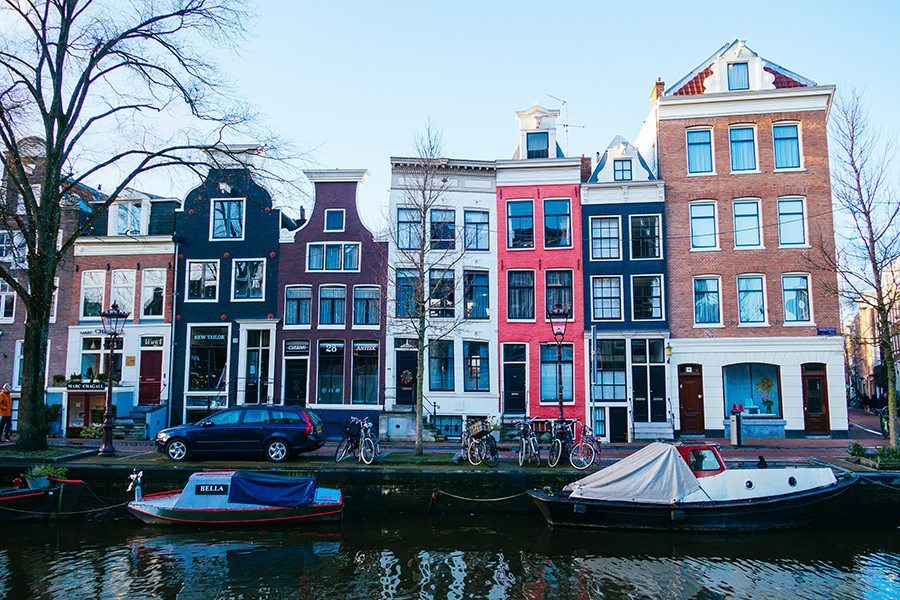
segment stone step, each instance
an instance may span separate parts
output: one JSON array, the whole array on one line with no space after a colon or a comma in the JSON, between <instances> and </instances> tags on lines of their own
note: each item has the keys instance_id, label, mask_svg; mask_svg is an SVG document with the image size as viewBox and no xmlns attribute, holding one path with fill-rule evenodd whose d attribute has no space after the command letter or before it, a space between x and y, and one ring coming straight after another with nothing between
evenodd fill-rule
<instances>
[{"instance_id":1,"label":"stone step","mask_svg":"<svg viewBox=\"0 0 900 600\"><path fill-rule=\"evenodd\" d=\"M674 439L674 429L672 424L668 422L653 422L649 423L643 422L635 422L633 429L633 436L635 440L670 440Z\"/></svg>"}]
</instances>

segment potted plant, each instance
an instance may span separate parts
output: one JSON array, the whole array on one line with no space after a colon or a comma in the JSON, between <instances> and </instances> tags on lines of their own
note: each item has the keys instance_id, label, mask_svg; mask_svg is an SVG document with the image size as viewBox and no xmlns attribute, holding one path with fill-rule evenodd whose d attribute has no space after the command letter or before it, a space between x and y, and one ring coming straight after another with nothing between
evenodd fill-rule
<instances>
[{"instance_id":1,"label":"potted plant","mask_svg":"<svg viewBox=\"0 0 900 600\"><path fill-rule=\"evenodd\" d=\"M85 439L98 439L102 437L103 433L103 429L102 424L90 424L82 429L79 435L80 438Z\"/></svg>"},{"instance_id":2,"label":"potted plant","mask_svg":"<svg viewBox=\"0 0 900 600\"><path fill-rule=\"evenodd\" d=\"M52 387L60 387L65 386L66 382L66 377L62 374L56 374L52 376Z\"/></svg>"},{"instance_id":3,"label":"potted plant","mask_svg":"<svg viewBox=\"0 0 900 600\"><path fill-rule=\"evenodd\" d=\"M82 381L82 375L79 373L74 372L68 376L68 382L73 383Z\"/></svg>"},{"instance_id":4,"label":"potted plant","mask_svg":"<svg viewBox=\"0 0 900 600\"><path fill-rule=\"evenodd\" d=\"M42 489L50 486L50 478L64 479L66 477L67 469L63 467L46 464L37 464L28 469L23 475L30 488L35 489Z\"/></svg>"},{"instance_id":5,"label":"potted plant","mask_svg":"<svg viewBox=\"0 0 900 600\"><path fill-rule=\"evenodd\" d=\"M855 463L859 463L861 458L867 458L867 452L866 448L856 441L851 443L847 449L848 460Z\"/></svg>"}]
</instances>

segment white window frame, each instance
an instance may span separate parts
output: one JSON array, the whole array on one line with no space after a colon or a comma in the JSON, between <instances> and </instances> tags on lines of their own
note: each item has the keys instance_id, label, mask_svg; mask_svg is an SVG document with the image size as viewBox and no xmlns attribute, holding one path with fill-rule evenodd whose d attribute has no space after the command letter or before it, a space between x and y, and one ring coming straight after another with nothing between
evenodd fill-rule
<instances>
[{"instance_id":1,"label":"white window frame","mask_svg":"<svg viewBox=\"0 0 900 600\"><path fill-rule=\"evenodd\" d=\"M111 217L109 220L111 226L108 227L108 235L114 237L127 237L146 234L145 216L145 212L143 204L140 200L124 200L124 199L113 204L108 213ZM137 233L128 232L124 233L119 233L120 220L119 217L119 208L124 205L137 206L138 210L139 223Z\"/></svg>"},{"instance_id":2,"label":"white window frame","mask_svg":"<svg viewBox=\"0 0 900 600\"><path fill-rule=\"evenodd\" d=\"M489 252L491 249L491 215L490 211L479 207L474 207L470 208L463 208L463 238L462 242L463 246L462 250L466 252ZM488 234L487 239L487 248L470 248L467 244L467 230L466 228L469 223L466 220L466 215L470 213L487 214L487 223L476 223L480 225L484 224L487 225Z\"/></svg>"},{"instance_id":3,"label":"white window frame","mask_svg":"<svg viewBox=\"0 0 900 600\"><path fill-rule=\"evenodd\" d=\"M729 125L728 130L729 164L729 173L733 175L750 174L756 174L761 173L760 167L758 137L758 129L756 123L735 123ZM731 150L731 131L735 129L751 129L753 132L753 143L755 168L746 170L734 170Z\"/></svg>"},{"instance_id":4,"label":"white window frame","mask_svg":"<svg viewBox=\"0 0 900 600\"><path fill-rule=\"evenodd\" d=\"M624 279L622 275L592 275L590 278L590 283L591 321L600 323L615 322L623 322L625 318L624 295ZM594 312L594 279L619 279L619 310L620 316L618 319L606 318L598 318Z\"/></svg>"},{"instance_id":5,"label":"white window frame","mask_svg":"<svg viewBox=\"0 0 900 600\"><path fill-rule=\"evenodd\" d=\"M20 194L16 194L16 215L24 215L27 213L25 205L24 196ZM40 206L41 193L42 189L42 185L38 183L34 183L29 185L35 200L36 205Z\"/></svg>"},{"instance_id":6,"label":"white window frame","mask_svg":"<svg viewBox=\"0 0 900 600\"><path fill-rule=\"evenodd\" d=\"M721 250L720 241L720 229L718 226L718 203L716 200L705 199L701 200L695 200L688 203L688 229L690 245L690 252L712 252ZM692 207L701 205L712 205L713 209L713 217L715 244L711 247L693 247L694 238L692 228Z\"/></svg>"},{"instance_id":7,"label":"white window frame","mask_svg":"<svg viewBox=\"0 0 900 600\"><path fill-rule=\"evenodd\" d=\"M751 78L749 61L745 60L737 60L726 63L725 76L726 91L731 92L745 92L751 90ZM742 64L747 67L748 83L748 88L731 88L730 72L730 67L736 64Z\"/></svg>"},{"instance_id":8,"label":"white window frame","mask_svg":"<svg viewBox=\"0 0 900 600\"><path fill-rule=\"evenodd\" d=\"M54 277L54 291L52 295L51 304L51 311L49 321L51 323L56 323L57 317L58 308L59 290L59 277Z\"/></svg>"},{"instance_id":9,"label":"white window frame","mask_svg":"<svg viewBox=\"0 0 900 600\"><path fill-rule=\"evenodd\" d=\"M588 239L589 249L589 262L612 262L624 260L622 226L622 215L593 215L589 217ZM618 258L595 258L593 250L593 221L600 219L614 219L617 221L618 239Z\"/></svg>"},{"instance_id":10,"label":"white window frame","mask_svg":"<svg viewBox=\"0 0 900 600\"><path fill-rule=\"evenodd\" d=\"M215 411L229 409L229 398L232 346L231 338L232 328L232 322L217 322L187 323L187 329L186 345L184 353L184 369L182 411L182 421L186 423L189 410L187 399L191 396L198 397L215 397L222 398L224 402L224 407ZM224 328L226 332L226 359L223 379L225 383L225 390L211 390L189 391L190 369L190 344L193 328Z\"/></svg>"},{"instance_id":11,"label":"white window frame","mask_svg":"<svg viewBox=\"0 0 900 600\"><path fill-rule=\"evenodd\" d=\"M362 256L362 246L360 242L346 241L318 241L306 243L305 271L309 273L359 273L361 270ZM330 245L341 245L341 269L330 269L326 268L327 262L327 255L326 248ZM344 248L349 245L353 245L357 247L357 268L352 270L344 268ZM322 269L310 269L309 261L310 255L310 248L314 246L322 246Z\"/></svg>"},{"instance_id":12,"label":"white window frame","mask_svg":"<svg viewBox=\"0 0 900 600\"><path fill-rule=\"evenodd\" d=\"M283 290L285 313L283 316L283 329L288 330L307 330L311 329L312 323L312 317L313 295L312 290L313 286L309 284L289 284L284 286ZM291 288L305 288L309 290L310 294L310 314L309 323L303 324L287 324L287 291Z\"/></svg>"},{"instance_id":13,"label":"white window frame","mask_svg":"<svg viewBox=\"0 0 900 600\"><path fill-rule=\"evenodd\" d=\"M505 282L506 302L506 309L504 316L506 322L513 323L532 323L536 322L538 312L537 303L537 298L538 290L535 269L510 268L506 270ZM533 286L532 287L534 311L534 317L530 319L515 319L509 318L509 276L510 272L530 272L532 275Z\"/></svg>"},{"instance_id":14,"label":"white window frame","mask_svg":"<svg viewBox=\"0 0 900 600\"><path fill-rule=\"evenodd\" d=\"M574 209L572 198L567 197L547 197L541 199L542 219L541 227L542 245L542 250L553 251L571 249L574 247L575 228ZM569 231L569 243L566 245L547 247L547 242L546 229L547 223L546 202L565 201L568 205Z\"/></svg>"},{"instance_id":15,"label":"white window frame","mask_svg":"<svg viewBox=\"0 0 900 600\"><path fill-rule=\"evenodd\" d=\"M116 302L115 294L118 288L123 288L126 286L119 286L115 285L116 273L123 274L131 278L131 306L119 306L120 310L123 310L131 315L132 319L135 314L135 302L137 275L135 269L114 269L110 275L110 287L109 306Z\"/></svg>"},{"instance_id":16,"label":"white window frame","mask_svg":"<svg viewBox=\"0 0 900 600\"><path fill-rule=\"evenodd\" d=\"M698 329L719 328L724 327L724 318L723 295L722 279L720 275L712 274L700 274L692 277L691 282L691 300L693 328ZM708 280L713 279L717 280L718 290L718 321L711 323L698 323L696 320L696 309L695 282L698 280Z\"/></svg>"},{"instance_id":17,"label":"white window frame","mask_svg":"<svg viewBox=\"0 0 900 600\"><path fill-rule=\"evenodd\" d=\"M769 305L767 295L767 282L765 274L761 273L739 273L735 279L735 289L737 304L737 315L738 327L748 328L761 327L770 327L768 311ZM763 312L764 320L761 322L742 322L740 315L740 296L739 281L742 279L749 279L751 278L761 279L762 283Z\"/></svg>"},{"instance_id":18,"label":"white window frame","mask_svg":"<svg viewBox=\"0 0 900 600\"><path fill-rule=\"evenodd\" d=\"M772 123L772 142L773 172L800 172L805 171L805 161L802 126L800 120L787 120L783 121L776 121ZM777 126L787 126L792 125L797 127L798 150L800 166L796 167L779 168L775 166L775 147L774 128Z\"/></svg>"},{"instance_id":19,"label":"white window frame","mask_svg":"<svg viewBox=\"0 0 900 600\"><path fill-rule=\"evenodd\" d=\"M232 258L231 265L230 298L231 302L264 302L266 298L267 266L267 259L263 257ZM260 298L236 298L234 295L235 288L236 262L262 262L262 284L261 282L262 294Z\"/></svg>"},{"instance_id":20,"label":"white window frame","mask_svg":"<svg viewBox=\"0 0 900 600\"><path fill-rule=\"evenodd\" d=\"M348 328L348 320L347 316L348 308L348 298L347 294L348 288L348 284L334 283L329 282L317 285L315 298L317 310L317 328L321 330L343 330ZM344 288L344 321L340 324L323 324L321 321L322 312L321 311L321 304L322 298L321 293L323 288ZM350 322L352 323L352 305L351 308Z\"/></svg>"},{"instance_id":21,"label":"white window frame","mask_svg":"<svg viewBox=\"0 0 900 600\"><path fill-rule=\"evenodd\" d=\"M810 273L806 272L786 272L781 274L782 318L782 325L786 327L813 327L817 324L815 322L814 305L812 283L812 279ZM807 285L807 290L809 301L809 321L787 321L786 318L784 280L785 277L802 277L806 277Z\"/></svg>"},{"instance_id":22,"label":"white window frame","mask_svg":"<svg viewBox=\"0 0 900 600\"><path fill-rule=\"evenodd\" d=\"M732 226L734 250L742 251L745 250L752 250L765 249L764 234L764 227L762 215L762 205L759 198L751 197L733 198L732 205ZM749 204L751 203L756 204L757 218L758 224L757 229L759 241L759 245L737 245L738 228L736 218L737 217L735 207L738 204Z\"/></svg>"},{"instance_id":23,"label":"white window frame","mask_svg":"<svg viewBox=\"0 0 900 600\"><path fill-rule=\"evenodd\" d=\"M661 273L644 273L639 274L634 274L630 275L630 297L631 301L630 312L632 322L661 322L666 320L666 300L665 275ZM647 318L635 319L634 312L634 281L635 277L659 277L661 288L661 317L657 319Z\"/></svg>"},{"instance_id":24,"label":"white window frame","mask_svg":"<svg viewBox=\"0 0 900 600\"><path fill-rule=\"evenodd\" d=\"M629 259L633 261L664 260L664 249L662 227L662 213L641 213L639 214L628 214L629 232ZM656 217L658 225L657 232L657 242L659 250L659 257L642 258L633 256L632 233L632 217Z\"/></svg>"},{"instance_id":25,"label":"white window frame","mask_svg":"<svg viewBox=\"0 0 900 600\"><path fill-rule=\"evenodd\" d=\"M546 324L551 322L548 315L549 307L547 305L547 293L550 287L547 283L547 277L550 272L569 272L572 284L572 305L570 308L572 316L565 319L569 322L574 322L579 316L576 308L577 294L584 291L579 289L579 285L583 285L583 279L580 284L576 281L574 269L562 267L561 268L551 267L542 269L543 273L543 302L544 306L543 315L543 319ZM535 303L537 298L537 286L535 292ZM535 308L537 314L537 302Z\"/></svg>"},{"instance_id":26,"label":"white window frame","mask_svg":"<svg viewBox=\"0 0 900 600\"><path fill-rule=\"evenodd\" d=\"M93 269L82 271L79 302L79 320L88 321L100 321L101 319L100 315L94 316L86 316L84 313L85 287L84 282L88 273L100 273L102 276L102 285L100 286L101 294L101 312L105 304L106 292L106 271Z\"/></svg>"},{"instance_id":27,"label":"white window frame","mask_svg":"<svg viewBox=\"0 0 900 600\"><path fill-rule=\"evenodd\" d=\"M346 229L346 210L342 208L330 208L324 210L323 232L328 233L333 233L344 232ZM340 229L328 229L328 217L329 213L337 213L341 213L341 221L342 225Z\"/></svg>"},{"instance_id":28,"label":"white window frame","mask_svg":"<svg viewBox=\"0 0 900 600\"><path fill-rule=\"evenodd\" d=\"M185 286L184 303L211 303L218 302L220 294L222 282L222 275L220 259L189 259L185 261ZM214 298L210 299L192 299L189 297L190 281L190 269L191 265L196 263L215 263L217 276L216 285L216 294Z\"/></svg>"},{"instance_id":29,"label":"white window frame","mask_svg":"<svg viewBox=\"0 0 900 600\"><path fill-rule=\"evenodd\" d=\"M806 196L790 196L781 196L776 199L776 224L778 231L779 248L789 249L794 248L810 248L808 221L808 210ZM801 203L803 214L802 223L804 238L804 242L800 244L791 243L787 244L782 243L781 235L780 228L781 230L780 211L779 206L782 201L797 201L798 199Z\"/></svg>"},{"instance_id":30,"label":"white window frame","mask_svg":"<svg viewBox=\"0 0 900 600\"><path fill-rule=\"evenodd\" d=\"M246 197L215 197L210 199L209 210L210 210L209 223L209 242L230 242L243 241L246 237L246 217L248 201ZM236 237L218 238L214 237L214 223L215 211L214 206L216 201L241 201L242 210L241 219L241 237Z\"/></svg>"},{"instance_id":31,"label":"white window frame","mask_svg":"<svg viewBox=\"0 0 900 600\"><path fill-rule=\"evenodd\" d=\"M140 318L143 320L161 320L165 318L166 294L167 288L166 284L167 274L167 270L164 268L157 268L155 267L142 269L141 274L140 313ZM144 309L145 295L147 288L144 280L145 274L149 271L156 271L162 273L162 314L158 315L144 315Z\"/></svg>"},{"instance_id":32,"label":"white window frame","mask_svg":"<svg viewBox=\"0 0 900 600\"><path fill-rule=\"evenodd\" d=\"M533 251L537 249L537 232L535 208L535 198L512 198L505 201L504 210L504 219L506 250L514 252L519 251ZM532 232L532 246L528 247L511 247L511 241L509 219L510 219L509 208L509 203L518 203L521 202L528 202L531 204ZM541 225L543 228L543 220Z\"/></svg>"},{"instance_id":33,"label":"white window frame","mask_svg":"<svg viewBox=\"0 0 900 600\"><path fill-rule=\"evenodd\" d=\"M379 291L379 308L383 307L384 300L382 287L375 284L361 284L357 285L353 285L353 293L349 307L350 313L350 319L353 329L366 330L379 330L381 327L381 323L383 318L381 314L378 315L379 323L374 325L370 324L357 324L355 318L355 297L357 289L373 289Z\"/></svg>"},{"instance_id":34,"label":"white window frame","mask_svg":"<svg viewBox=\"0 0 900 600\"><path fill-rule=\"evenodd\" d=\"M15 341L14 345L13 368L11 376L11 388L14 390L21 390L21 379L19 371L19 364L23 359L24 340L20 339ZM49 359L49 351L48 353L48 361Z\"/></svg>"},{"instance_id":35,"label":"white window frame","mask_svg":"<svg viewBox=\"0 0 900 600\"><path fill-rule=\"evenodd\" d=\"M634 180L634 163L631 157L619 157L613 159L613 182L630 182ZM629 164L629 171L630 177L627 179L620 179L616 177L616 162L621 162Z\"/></svg>"},{"instance_id":36,"label":"white window frame","mask_svg":"<svg viewBox=\"0 0 900 600\"><path fill-rule=\"evenodd\" d=\"M715 143L714 130L712 126L697 126L687 127L685 130L685 167L686 176L691 177L713 176L717 174L715 155ZM691 172L690 169L688 151L688 133L695 131L705 131L710 131L711 171L705 172Z\"/></svg>"},{"instance_id":37,"label":"white window frame","mask_svg":"<svg viewBox=\"0 0 900 600\"><path fill-rule=\"evenodd\" d=\"M15 322L17 299L17 294L14 288L4 281L0 281L0 285L5 286L8 288L5 292L0 292L0 323L6 324L10 324ZM2 309L7 297L11 298L12 306L12 315L8 318L3 317L3 311Z\"/></svg>"}]
</instances>

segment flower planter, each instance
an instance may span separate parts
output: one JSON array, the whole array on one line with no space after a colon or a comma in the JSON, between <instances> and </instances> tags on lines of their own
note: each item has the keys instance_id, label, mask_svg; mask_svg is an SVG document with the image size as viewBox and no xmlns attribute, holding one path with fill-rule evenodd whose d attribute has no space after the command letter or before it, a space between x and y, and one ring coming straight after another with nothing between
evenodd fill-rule
<instances>
[{"instance_id":1,"label":"flower planter","mask_svg":"<svg viewBox=\"0 0 900 600\"><path fill-rule=\"evenodd\" d=\"M34 489L44 489L50 487L50 479L46 476L24 476L28 484L29 488Z\"/></svg>"},{"instance_id":2,"label":"flower planter","mask_svg":"<svg viewBox=\"0 0 900 600\"><path fill-rule=\"evenodd\" d=\"M881 470L900 470L900 461L894 460L881 460L877 458L874 459L870 458L860 458L859 463L874 469Z\"/></svg>"}]
</instances>

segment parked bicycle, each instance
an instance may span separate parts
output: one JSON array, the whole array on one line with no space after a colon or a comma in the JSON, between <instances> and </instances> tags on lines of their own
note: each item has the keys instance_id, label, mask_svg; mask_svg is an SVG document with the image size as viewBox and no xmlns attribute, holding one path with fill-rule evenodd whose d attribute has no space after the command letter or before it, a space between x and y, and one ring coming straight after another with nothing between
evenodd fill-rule
<instances>
[{"instance_id":1,"label":"parked bicycle","mask_svg":"<svg viewBox=\"0 0 900 600\"><path fill-rule=\"evenodd\" d=\"M555 420L553 424L553 439L550 446L548 457L548 463L550 467L555 467L563 457L567 457L573 468L580 470L586 469L592 465L599 454L599 445L596 438L588 425L579 420L571 421L565 421ZM576 428L579 435L576 442Z\"/></svg>"},{"instance_id":2,"label":"parked bicycle","mask_svg":"<svg viewBox=\"0 0 900 600\"><path fill-rule=\"evenodd\" d=\"M496 441L491 433L492 425L488 419L468 419L466 425L466 431L463 436L464 447L468 461L474 466L482 464L493 467L499 463L499 450Z\"/></svg>"},{"instance_id":3,"label":"parked bicycle","mask_svg":"<svg viewBox=\"0 0 900 600\"><path fill-rule=\"evenodd\" d=\"M535 462L538 467L541 464L539 441L533 426L535 419L529 419L526 417L521 422L515 423L519 437L518 463L521 467L526 463Z\"/></svg>"},{"instance_id":4,"label":"parked bicycle","mask_svg":"<svg viewBox=\"0 0 900 600\"><path fill-rule=\"evenodd\" d=\"M380 455L380 447L377 437L373 431L373 425L367 417L361 419L351 416L345 425L343 437L335 451L334 462L339 463L352 456L367 465L372 464Z\"/></svg>"},{"instance_id":5,"label":"parked bicycle","mask_svg":"<svg viewBox=\"0 0 900 600\"><path fill-rule=\"evenodd\" d=\"M599 441L594 434L591 428L585 423L580 423L581 427L580 434L580 438L572 448L569 457L570 462L575 469L582 470L592 466L595 461L599 459L600 453Z\"/></svg>"}]
</instances>

